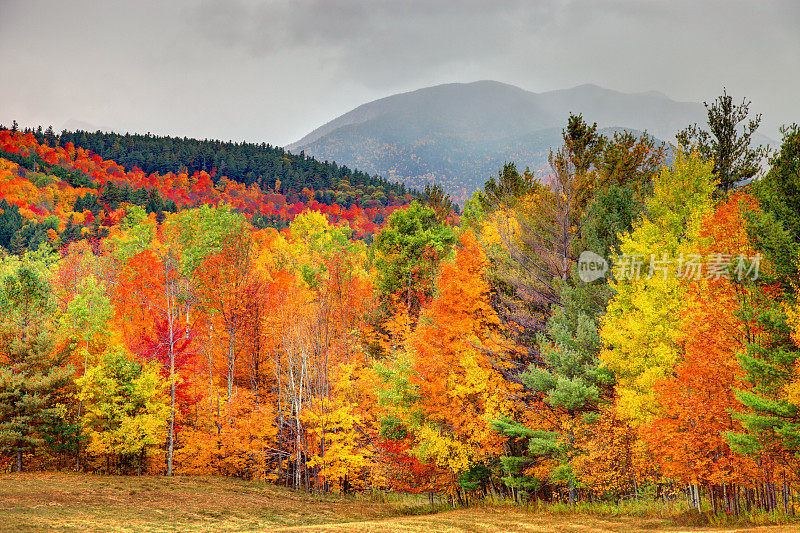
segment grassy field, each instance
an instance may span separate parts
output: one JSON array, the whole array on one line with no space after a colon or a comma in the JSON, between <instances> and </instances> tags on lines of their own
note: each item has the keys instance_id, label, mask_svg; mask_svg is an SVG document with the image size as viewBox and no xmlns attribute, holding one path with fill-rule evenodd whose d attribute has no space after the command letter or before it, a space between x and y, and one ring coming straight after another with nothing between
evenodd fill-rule
<instances>
[{"instance_id":1,"label":"grassy field","mask_svg":"<svg viewBox=\"0 0 800 533\"><path fill-rule=\"evenodd\" d=\"M43 474L0 475L0 531L118 531L122 532L225 531L426 532L593 532L710 531L706 529L676 526L676 522L669 518L602 517L579 514L530 513L513 507L499 506L478 507L430 513L421 499L398 499L389 503L333 495L317 496L265 484L213 477L179 477L175 478L96 476L71 474ZM717 528L712 531L800 532L800 527L773 526L756 528Z\"/></svg>"}]
</instances>

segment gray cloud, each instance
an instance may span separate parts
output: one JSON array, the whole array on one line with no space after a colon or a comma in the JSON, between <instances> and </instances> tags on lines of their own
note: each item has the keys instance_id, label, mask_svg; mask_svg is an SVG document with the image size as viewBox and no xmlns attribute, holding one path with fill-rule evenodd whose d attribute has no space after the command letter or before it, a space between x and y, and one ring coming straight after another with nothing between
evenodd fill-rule
<instances>
[{"instance_id":1,"label":"gray cloud","mask_svg":"<svg viewBox=\"0 0 800 533\"><path fill-rule=\"evenodd\" d=\"M190 18L196 28L214 44L246 52L256 59L290 50L303 50L329 64L337 78L354 79L372 88L390 88L399 82L415 83L444 65L473 63L490 59L501 50L514 14L523 10L523 2L499 3L489 10L485 2L466 1L458 3L409 0L401 2L326 1L250 3L237 0L223 4L209 1L195 7Z\"/></svg>"},{"instance_id":2,"label":"gray cloud","mask_svg":"<svg viewBox=\"0 0 800 533\"><path fill-rule=\"evenodd\" d=\"M0 121L63 126L77 121L112 129L288 143L333 117L371 99L444 82L495 79L540 92L589 82L627 92L658 90L678 100L709 101L726 85L731 94L752 98L753 109L764 112L766 134L775 136L778 123L800 121L800 102L795 95L800 82L800 4L790 1L590 1L536 2L517 0L486 2L473 1L365 0L128 2L0 0L0 62L3 66L0 87Z\"/></svg>"}]
</instances>

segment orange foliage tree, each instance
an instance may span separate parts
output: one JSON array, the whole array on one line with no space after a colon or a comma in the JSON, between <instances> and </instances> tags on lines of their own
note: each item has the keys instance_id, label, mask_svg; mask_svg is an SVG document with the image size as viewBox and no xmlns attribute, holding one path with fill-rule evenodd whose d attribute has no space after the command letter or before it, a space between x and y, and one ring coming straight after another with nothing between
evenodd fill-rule
<instances>
[{"instance_id":1,"label":"orange foliage tree","mask_svg":"<svg viewBox=\"0 0 800 533\"><path fill-rule=\"evenodd\" d=\"M501 372L502 364L497 356L502 348L504 338L498 317L489 302L489 287L484 277L487 260L473 233L467 232L461 238L454 262L444 264L437 282L437 296L421 314L419 326L409 342L411 361L410 385L416 390L419 418L412 429L417 441L415 455L450 470L454 475L461 475L479 464L496 458L502 453L504 438L492 428L491 421L507 415L511 412L510 393L515 387L504 378Z\"/></svg>"},{"instance_id":2,"label":"orange foliage tree","mask_svg":"<svg viewBox=\"0 0 800 533\"><path fill-rule=\"evenodd\" d=\"M740 194L729 198L706 217L700 232L700 251L708 257L719 257L724 262L723 269L710 272L706 278L693 281L689 285L686 304L681 319L681 334L678 341L683 345L682 356L672 375L656 383L655 390L664 413L654 419L644 435L665 474L682 482L697 485L728 487L732 484L749 484L756 471L755 459L737 454L730 447L725 437L727 431L741 431L741 424L732 414L742 408L735 395L744 375L736 356L757 335L758 327L753 320L744 320L740 310L750 296L750 287L738 279L735 269L737 256L752 257L755 253L749 241L743 211L757 208L754 198Z\"/></svg>"}]
</instances>

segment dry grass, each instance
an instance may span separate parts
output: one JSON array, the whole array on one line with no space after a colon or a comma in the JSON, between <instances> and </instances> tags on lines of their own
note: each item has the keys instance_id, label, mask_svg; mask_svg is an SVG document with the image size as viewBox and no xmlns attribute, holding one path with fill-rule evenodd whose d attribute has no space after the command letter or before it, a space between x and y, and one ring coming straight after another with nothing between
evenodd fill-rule
<instances>
[{"instance_id":1,"label":"dry grass","mask_svg":"<svg viewBox=\"0 0 800 533\"><path fill-rule=\"evenodd\" d=\"M586 533L670 531L704 531L696 528L675 528L667 518L602 517L583 515L534 514L512 507L480 507L409 516L422 510L423 500L413 499L385 503L332 495L317 496L265 484L224 478L204 477L128 477L38 473L0 476L0 531L125 531L148 532L186 531L239 531L406 532L577 532ZM797 527L775 526L770 528L745 529L754 532L800 531ZM746 531L742 529L726 528L712 531Z\"/></svg>"},{"instance_id":2,"label":"dry grass","mask_svg":"<svg viewBox=\"0 0 800 533\"><path fill-rule=\"evenodd\" d=\"M0 476L0 531L29 531L52 530L75 531L99 530L118 531L223 531L272 530L283 525L313 524L375 519L400 514L395 508L387 504L355 501L350 498L331 496L315 496L268 484L213 477L134 477L39 473Z\"/></svg>"},{"instance_id":3,"label":"dry grass","mask_svg":"<svg viewBox=\"0 0 800 533\"><path fill-rule=\"evenodd\" d=\"M280 532L324 532L381 533L464 532L487 533L521 532L538 533L618 533L688 532L729 533L735 532L768 533L799 532L797 527L777 526L754 528L676 528L671 521L664 519L646 519L629 517L607 518L581 515L571 516L556 516L545 514L533 514L511 508L488 507L456 510L425 516L404 517L362 522L280 528Z\"/></svg>"}]
</instances>

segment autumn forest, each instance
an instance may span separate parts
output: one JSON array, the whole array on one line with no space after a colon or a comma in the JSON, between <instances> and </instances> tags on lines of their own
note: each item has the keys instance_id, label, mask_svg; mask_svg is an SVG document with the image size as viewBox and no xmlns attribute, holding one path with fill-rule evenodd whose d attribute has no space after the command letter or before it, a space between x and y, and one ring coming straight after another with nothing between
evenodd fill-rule
<instances>
[{"instance_id":1,"label":"autumn forest","mask_svg":"<svg viewBox=\"0 0 800 533\"><path fill-rule=\"evenodd\" d=\"M726 93L707 105L708 123L687 126L670 145L625 129L602 135L589 116L565 116L561 146L550 152L550 168L541 174L507 163L461 207L436 184L417 191L381 178L268 145L37 128L0 126L0 470L172 476L213 475L263 481L316 493L398 492L437 495L455 506L486 499L515 502L684 501L690 507L734 515L755 510L793 515L800 502L800 134L797 124L783 127L780 143L769 152L752 141L760 118ZM601 273L585 280L588 252Z\"/></svg>"}]
</instances>

